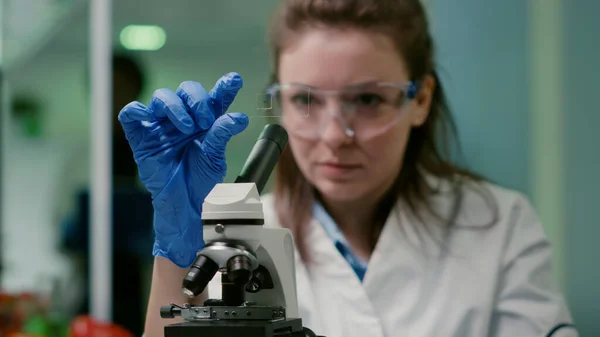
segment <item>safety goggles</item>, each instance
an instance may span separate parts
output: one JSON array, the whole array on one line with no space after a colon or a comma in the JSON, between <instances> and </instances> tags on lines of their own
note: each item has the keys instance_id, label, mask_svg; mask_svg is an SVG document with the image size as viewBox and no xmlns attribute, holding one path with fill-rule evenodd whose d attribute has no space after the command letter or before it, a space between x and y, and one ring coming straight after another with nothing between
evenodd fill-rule
<instances>
[{"instance_id":1,"label":"safety goggles","mask_svg":"<svg viewBox=\"0 0 600 337\"><path fill-rule=\"evenodd\" d=\"M343 88L339 90L326 90L313 88L302 84L282 84L276 83L268 88L265 96L261 97L257 107L268 117L276 117L289 133L309 139L319 139L323 133L332 121L338 122L348 137L371 138L386 131L398 122L408 102L416 97L418 89L416 82L404 82L400 83L386 82L371 82Z\"/></svg>"}]
</instances>

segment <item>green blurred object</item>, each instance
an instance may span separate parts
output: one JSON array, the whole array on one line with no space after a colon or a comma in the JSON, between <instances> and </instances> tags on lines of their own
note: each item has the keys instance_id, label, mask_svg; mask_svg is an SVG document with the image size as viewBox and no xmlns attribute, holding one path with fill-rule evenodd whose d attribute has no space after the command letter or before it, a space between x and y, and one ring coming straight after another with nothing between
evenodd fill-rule
<instances>
[{"instance_id":1,"label":"green blurred object","mask_svg":"<svg viewBox=\"0 0 600 337\"><path fill-rule=\"evenodd\" d=\"M25 334L43 337L68 337L68 332L70 320L67 318L57 314L52 314L48 316L40 315L31 316L24 324L22 331Z\"/></svg>"},{"instance_id":2,"label":"green blurred object","mask_svg":"<svg viewBox=\"0 0 600 337\"><path fill-rule=\"evenodd\" d=\"M23 326L23 332L27 334L35 335L44 336L50 337L50 324L44 316L40 315L35 315L26 320Z\"/></svg>"},{"instance_id":3,"label":"green blurred object","mask_svg":"<svg viewBox=\"0 0 600 337\"><path fill-rule=\"evenodd\" d=\"M41 112L41 105L35 98L29 95L20 94L14 97L12 101L12 109L13 115L19 122L21 127L21 131L24 136L31 138L37 138L41 136L43 129L43 124Z\"/></svg>"},{"instance_id":4,"label":"green blurred object","mask_svg":"<svg viewBox=\"0 0 600 337\"><path fill-rule=\"evenodd\" d=\"M39 116L27 115L29 116L25 116L22 120L22 130L25 135L29 137L36 138L40 136L41 134L42 128L42 124L40 120Z\"/></svg>"}]
</instances>

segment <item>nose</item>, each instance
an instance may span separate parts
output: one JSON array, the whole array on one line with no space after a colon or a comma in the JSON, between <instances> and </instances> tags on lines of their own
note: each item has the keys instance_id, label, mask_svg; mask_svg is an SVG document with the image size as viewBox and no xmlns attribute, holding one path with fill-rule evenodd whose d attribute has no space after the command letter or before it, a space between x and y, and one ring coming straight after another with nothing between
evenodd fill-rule
<instances>
[{"instance_id":1,"label":"nose","mask_svg":"<svg viewBox=\"0 0 600 337\"><path fill-rule=\"evenodd\" d=\"M347 129L346 122L343 118L343 114L339 113L335 113L331 112L333 113L329 113L329 117L326 122L322 127L321 133L321 137L322 141L329 145L330 147L335 148L351 143L352 137L348 135Z\"/></svg>"}]
</instances>

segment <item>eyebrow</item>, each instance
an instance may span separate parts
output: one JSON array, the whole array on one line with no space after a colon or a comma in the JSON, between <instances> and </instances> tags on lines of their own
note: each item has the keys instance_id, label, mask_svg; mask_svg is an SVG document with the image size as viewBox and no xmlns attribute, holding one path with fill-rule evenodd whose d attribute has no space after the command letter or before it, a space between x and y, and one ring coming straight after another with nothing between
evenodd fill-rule
<instances>
[{"instance_id":1,"label":"eyebrow","mask_svg":"<svg viewBox=\"0 0 600 337\"><path fill-rule=\"evenodd\" d=\"M358 88L382 82L386 82L388 81L384 81L373 79L375 80L370 80L356 83L342 87L343 88L333 89L336 90L340 90L347 89ZM328 89L323 89L305 84L303 83L291 82L290 85L296 85L311 89L320 90L326 90Z\"/></svg>"}]
</instances>

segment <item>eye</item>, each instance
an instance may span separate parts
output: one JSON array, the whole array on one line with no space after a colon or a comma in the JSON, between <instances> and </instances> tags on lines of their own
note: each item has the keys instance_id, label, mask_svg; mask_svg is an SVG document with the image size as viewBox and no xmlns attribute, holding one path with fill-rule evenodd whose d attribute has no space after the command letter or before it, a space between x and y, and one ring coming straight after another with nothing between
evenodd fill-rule
<instances>
[{"instance_id":1,"label":"eye","mask_svg":"<svg viewBox=\"0 0 600 337\"><path fill-rule=\"evenodd\" d=\"M355 104L357 104L363 106L372 106L370 107L376 106L382 103L383 99L379 95L375 94L359 94L355 99Z\"/></svg>"},{"instance_id":2,"label":"eye","mask_svg":"<svg viewBox=\"0 0 600 337\"><path fill-rule=\"evenodd\" d=\"M310 96L307 94L296 94L291 97L291 102L298 105L309 105L310 103Z\"/></svg>"}]
</instances>

